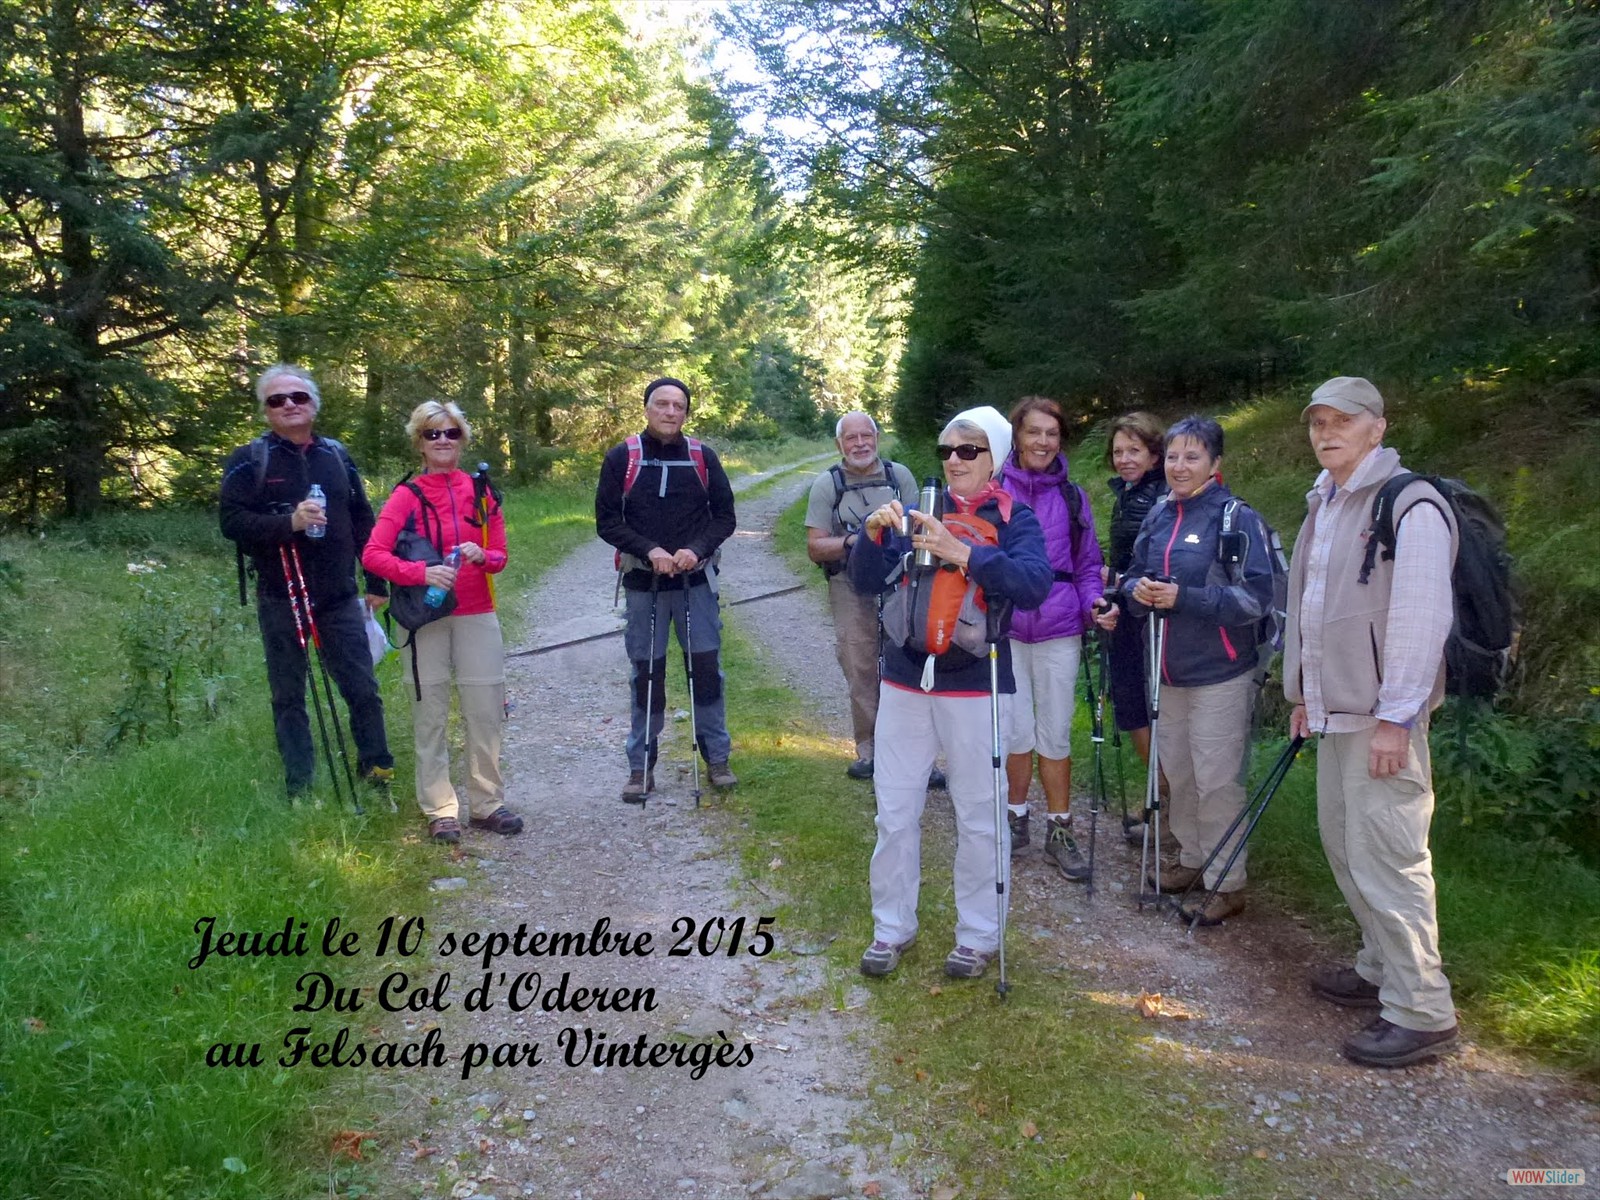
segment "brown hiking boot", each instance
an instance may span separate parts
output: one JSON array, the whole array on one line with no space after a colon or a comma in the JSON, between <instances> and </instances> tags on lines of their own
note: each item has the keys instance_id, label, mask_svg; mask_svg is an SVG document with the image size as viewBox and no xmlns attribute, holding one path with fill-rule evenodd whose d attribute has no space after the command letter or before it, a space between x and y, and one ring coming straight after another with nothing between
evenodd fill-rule
<instances>
[{"instance_id":1,"label":"brown hiking boot","mask_svg":"<svg viewBox=\"0 0 1600 1200\"><path fill-rule=\"evenodd\" d=\"M730 768L728 762L723 762L709 764L708 777L712 787L721 790L733 789L739 781Z\"/></svg>"},{"instance_id":2,"label":"brown hiking boot","mask_svg":"<svg viewBox=\"0 0 1600 1200\"><path fill-rule=\"evenodd\" d=\"M1189 889L1200 877L1201 873L1198 868L1185 867L1180 865L1170 866L1163 864L1161 871L1159 891L1164 894L1179 894ZM1153 889L1157 886L1154 873L1147 873L1146 884Z\"/></svg>"},{"instance_id":3,"label":"brown hiking boot","mask_svg":"<svg viewBox=\"0 0 1600 1200\"><path fill-rule=\"evenodd\" d=\"M621 794L621 799L626 803L641 805L645 803L648 794L654 790L653 772L641 770L632 770Z\"/></svg>"},{"instance_id":4,"label":"brown hiking boot","mask_svg":"<svg viewBox=\"0 0 1600 1200\"><path fill-rule=\"evenodd\" d=\"M1204 907L1199 907L1199 899L1192 901L1191 905L1180 910L1181 917L1186 921L1193 921L1200 926L1214 926L1222 924L1226 919L1242 914L1246 907L1246 900L1242 890L1216 894Z\"/></svg>"}]
</instances>

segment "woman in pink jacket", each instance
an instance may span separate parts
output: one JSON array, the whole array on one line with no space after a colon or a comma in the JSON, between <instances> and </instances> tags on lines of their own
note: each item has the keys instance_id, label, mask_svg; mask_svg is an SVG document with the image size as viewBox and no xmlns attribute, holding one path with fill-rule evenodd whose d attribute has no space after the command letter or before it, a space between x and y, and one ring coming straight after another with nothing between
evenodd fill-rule
<instances>
[{"instance_id":1,"label":"woman in pink jacket","mask_svg":"<svg viewBox=\"0 0 1600 1200\"><path fill-rule=\"evenodd\" d=\"M424 472L396 489L382 509L361 558L365 569L401 586L432 585L455 591L457 603L451 614L415 630L417 687L413 694L416 794L434 840L453 844L460 839L459 802L451 781L446 733L453 680L466 733L465 785L472 827L510 836L522 831L523 819L503 806L504 789L499 759L505 700L503 643L488 576L503 570L507 560L504 520L498 502L488 495L481 512L472 477L458 467L461 452L470 441L471 428L457 405L428 400L412 411L406 429L423 460ZM443 557L459 548L459 568L408 561L395 556L396 541L409 520L413 529L433 540Z\"/></svg>"}]
</instances>

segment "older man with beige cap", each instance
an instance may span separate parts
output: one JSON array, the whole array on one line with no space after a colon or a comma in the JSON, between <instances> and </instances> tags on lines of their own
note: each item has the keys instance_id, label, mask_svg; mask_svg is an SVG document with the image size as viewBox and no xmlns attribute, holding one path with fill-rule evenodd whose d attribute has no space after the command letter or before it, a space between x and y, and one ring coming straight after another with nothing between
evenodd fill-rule
<instances>
[{"instance_id":1,"label":"older man with beige cap","mask_svg":"<svg viewBox=\"0 0 1600 1200\"><path fill-rule=\"evenodd\" d=\"M1457 1019L1439 950L1435 894L1428 840L1434 804L1427 733L1430 714L1444 699L1444 647L1452 622L1451 570L1459 542L1449 506L1431 485L1420 479L1402 488L1395 505L1396 548L1392 560L1377 559L1368 578L1360 578L1373 498L1385 482L1404 471L1397 452L1380 444L1387 426L1383 396L1366 378L1339 376L1317 387L1303 413L1321 472L1308 496L1308 514L1296 540L1290 572L1284 675L1293 736L1318 736L1318 812L1320 832L1333 873L1361 930L1362 944L1353 966L1331 965L1312 971L1312 991L1338 1005L1381 1010L1376 1021L1344 1040L1343 1053L1363 1066L1398 1067L1431 1058L1455 1046Z\"/></svg>"}]
</instances>

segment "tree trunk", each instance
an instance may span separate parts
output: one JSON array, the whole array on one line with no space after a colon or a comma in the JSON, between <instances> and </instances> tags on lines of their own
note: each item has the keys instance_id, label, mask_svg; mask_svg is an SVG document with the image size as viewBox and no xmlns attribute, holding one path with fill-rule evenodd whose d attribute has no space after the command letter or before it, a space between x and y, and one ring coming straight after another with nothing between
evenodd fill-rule
<instances>
[{"instance_id":1,"label":"tree trunk","mask_svg":"<svg viewBox=\"0 0 1600 1200\"><path fill-rule=\"evenodd\" d=\"M108 447L100 409L97 370L101 355L98 336L106 299L97 268L88 203L59 203L61 229L61 284L56 306L58 326L74 348L73 360L65 365L59 384L59 406L65 437L61 461L63 498L68 517L88 518L99 509ZM61 155L61 193L77 200L85 197L92 165L84 117L84 88L79 58L84 48L74 0L55 0L50 40L52 77L55 87L55 139Z\"/></svg>"}]
</instances>

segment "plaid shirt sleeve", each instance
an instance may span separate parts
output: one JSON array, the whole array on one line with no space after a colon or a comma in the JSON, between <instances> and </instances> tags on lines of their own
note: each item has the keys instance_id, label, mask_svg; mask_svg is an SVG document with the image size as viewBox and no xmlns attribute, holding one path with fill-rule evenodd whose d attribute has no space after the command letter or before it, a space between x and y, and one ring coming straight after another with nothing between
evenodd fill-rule
<instances>
[{"instance_id":1,"label":"plaid shirt sleeve","mask_svg":"<svg viewBox=\"0 0 1600 1200\"><path fill-rule=\"evenodd\" d=\"M1396 534L1395 565L1386 640L1383 655L1383 676L1375 716L1381 720L1409 727L1426 711L1454 617L1451 575L1450 532L1445 519L1432 504L1418 504L1405 515Z\"/></svg>"}]
</instances>

